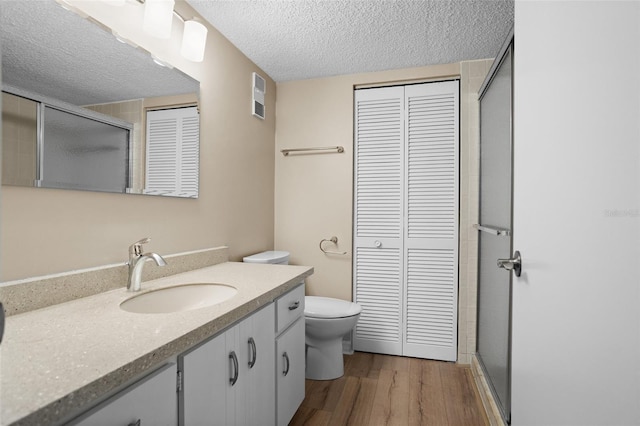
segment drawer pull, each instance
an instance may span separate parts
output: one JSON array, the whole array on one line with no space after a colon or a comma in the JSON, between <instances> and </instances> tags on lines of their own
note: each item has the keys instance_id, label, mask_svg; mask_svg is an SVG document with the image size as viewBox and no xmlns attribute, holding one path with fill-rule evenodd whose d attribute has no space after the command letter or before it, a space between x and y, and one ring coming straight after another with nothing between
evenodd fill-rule
<instances>
[{"instance_id":1,"label":"drawer pull","mask_svg":"<svg viewBox=\"0 0 640 426\"><path fill-rule=\"evenodd\" d=\"M233 364L234 373L233 374L231 378L230 376L230 382L231 386L234 386L238 379L239 372L239 368L237 356L234 350L229 354L229 358L232 360Z\"/></svg>"},{"instance_id":2,"label":"drawer pull","mask_svg":"<svg viewBox=\"0 0 640 426\"><path fill-rule=\"evenodd\" d=\"M290 361L287 353L285 351L283 354L283 358L285 362L285 367L283 371L283 376L287 376L288 373L290 368Z\"/></svg>"},{"instance_id":3,"label":"drawer pull","mask_svg":"<svg viewBox=\"0 0 640 426\"><path fill-rule=\"evenodd\" d=\"M141 419L136 420L138 421L132 422L127 426L141 426Z\"/></svg>"},{"instance_id":4,"label":"drawer pull","mask_svg":"<svg viewBox=\"0 0 640 426\"><path fill-rule=\"evenodd\" d=\"M251 336L248 341L251 351L251 357L248 363L248 365L250 369L254 366L257 359L257 350L255 341Z\"/></svg>"},{"instance_id":5,"label":"drawer pull","mask_svg":"<svg viewBox=\"0 0 640 426\"><path fill-rule=\"evenodd\" d=\"M288 308L290 311L295 310L300 306L300 301L294 301L296 302L291 302L291 303Z\"/></svg>"}]
</instances>

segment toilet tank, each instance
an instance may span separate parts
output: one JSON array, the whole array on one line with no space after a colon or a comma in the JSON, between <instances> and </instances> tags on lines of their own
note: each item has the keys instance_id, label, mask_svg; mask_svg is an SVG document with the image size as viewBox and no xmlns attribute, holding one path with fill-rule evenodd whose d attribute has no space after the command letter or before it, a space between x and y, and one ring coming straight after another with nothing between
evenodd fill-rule
<instances>
[{"instance_id":1,"label":"toilet tank","mask_svg":"<svg viewBox=\"0 0 640 426\"><path fill-rule=\"evenodd\" d=\"M283 264L287 265L289 263L289 259L290 253L285 251L267 251L248 256L243 258L243 262L250 263L275 264Z\"/></svg>"}]
</instances>

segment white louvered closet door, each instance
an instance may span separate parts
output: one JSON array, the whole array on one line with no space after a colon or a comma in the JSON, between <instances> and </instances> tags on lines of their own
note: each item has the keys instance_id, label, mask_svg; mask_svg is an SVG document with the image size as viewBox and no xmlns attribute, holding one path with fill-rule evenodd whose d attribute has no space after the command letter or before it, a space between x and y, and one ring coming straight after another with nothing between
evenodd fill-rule
<instances>
[{"instance_id":1,"label":"white louvered closet door","mask_svg":"<svg viewBox=\"0 0 640 426\"><path fill-rule=\"evenodd\" d=\"M404 108L404 88L400 87L358 90L355 94L355 147L354 224L354 291L356 301L364 307L355 331L354 345L357 350L402 355L403 298L402 291L403 256L402 205L403 182Z\"/></svg>"},{"instance_id":2,"label":"white louvered closet door","mask_svg":"<svg viewBox=\"0 0 640 426\"><path fill-rule=\"evenodd\" d=\"M405 154L406 174L404 244L405 250L405 280L404 293L406 310L404 329L404 355L442 360L455 361L457 357L458 248L459 176L459 85L456 81L405 86L406 134Z\"/></svg>"},{"instance_id":3,"label":"white louvered closet door","mask_svg":"<svg viewBox=\"0 0 640 426\"><path fill-rule=\"evenodd\" d=\"M453 81L386 88L356 90L355 122L354 283L355 300L364 307L357 329L353 345L359 350L444 360L455 360L457 351L457 297L458 277L459 97L458 81Z\"/></svg>"},{"instance_id":4,"label":"white louvered closet door","mask_svg":"<svg viewBox=\"0 0 640 426\"><path fill-rule=\"evenodd\" d=\"M146 156L145 179L145 193L148 194L197 198L198 194L199 156L199 115L197 107L188 107L148 111L146 115Z\"/></svg>"}]
</instances>

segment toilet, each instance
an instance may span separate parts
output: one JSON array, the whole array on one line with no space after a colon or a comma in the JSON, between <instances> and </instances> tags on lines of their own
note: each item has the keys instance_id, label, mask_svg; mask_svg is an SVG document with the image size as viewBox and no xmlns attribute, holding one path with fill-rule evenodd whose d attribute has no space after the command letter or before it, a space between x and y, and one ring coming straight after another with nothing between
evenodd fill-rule
<instances>
[{"instance_id":1,"label":"toilet","mask_svg":"<svg viewBox=\"0 0 640 426\"><path fill-rule=\"evenodd\" d=\"M344 375L344 365L342 347L342 340L344 335L352 331L357 323L362 309L360 305L355 303L333 298L314 296L305 296L305 307L304 311L305 321L306 367L306 378L314 380L330 380L338 378ZM289 258L289 253L284 251L267 251L242 258L244 262L253 263L288 264Z\"/></svg>"},{"instance_id":2,"label":"toilet","mask_svg":"<svg viewBox=\"0 0 640 426\"><path fill-rule=\"evenodd\" d=\"M362 309L358 304L338 299L314 296L305 296L305 321L306 363L306 378L314 380L331 380L343 376L344 370L342 343L343 336L351 331L356 325Z\"/></svg>"},{"instance_id":3,"label":"toilet","mask_svg":"<svg viewBox=\"0 0 640 426\"><path fill-rule=\"evenodd\" d=\"M287 265L289 262L289 252L283 251L267 251L259 253L253 255L244 257L242 262L249 263L274 264L283 264Z\"/></svg>"}]
</instances>

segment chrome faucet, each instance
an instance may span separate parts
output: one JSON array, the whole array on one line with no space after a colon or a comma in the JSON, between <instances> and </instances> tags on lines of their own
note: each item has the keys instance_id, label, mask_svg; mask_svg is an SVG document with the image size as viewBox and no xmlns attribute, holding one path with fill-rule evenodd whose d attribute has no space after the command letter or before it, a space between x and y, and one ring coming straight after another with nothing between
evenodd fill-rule
<instances>
[{"instance_id":1,"label":"chrome faucet","mask_svg":"<svg viewBox=\"0 0 640 426\"><path fill-rule=\"evenodd\" d=\"M129 270L127 287L127 291L136 292L141 290L141 280L144 263L148 260L154 260L158 266L165 266L167 263L161 256L155 253L142 253L142 245L150 242L150 238L145 238L131 245L129 248L129 259L128 264Z\"/></svg>"}]
</instances>

